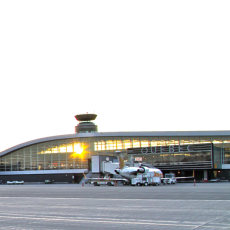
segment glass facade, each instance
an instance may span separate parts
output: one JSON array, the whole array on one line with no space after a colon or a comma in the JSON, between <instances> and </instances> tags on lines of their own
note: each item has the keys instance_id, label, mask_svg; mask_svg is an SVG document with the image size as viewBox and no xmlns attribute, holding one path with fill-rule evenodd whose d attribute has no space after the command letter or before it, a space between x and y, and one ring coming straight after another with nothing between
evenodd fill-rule
<instances>
[{"instance_id":1,"label":"glass facade","mask_svg":"<svg viewBox=\"0 0 230 230\"><path fill-rule=\"evenodd\" d=\"M159 153L143 154L139 155L134 155L134 161L136 161L136 157L137 157L137 161L140 161L149 163L160 169L165 170L173 170L178 169L182 170L201 169L211 169L212 167L212 152L211 150L209 151L187 152L179 152L165 153L163 152Z\"/></svg>"},{"instance_id":2,"label":"glass facade","mask_svg":"<svg viewBox=\"0 0 230 230\"><path fill-rule=\"evenodd\" d=\"M89 160L92 155L109 155L116 156L120 152L126 153L127 148L155 147L160 146L185 145L198 144L212 143L215 149L214 164L216 168L220 168L222 164L230 164L230 137L202 137L198 136L188 137L155 137L134 136L130 137L124 136L95 136L89 137L79 137L40 142L32 144L8 153L5 155L0 157L0 171L15 171L38 170L74 169L89 169ZM204 152L200 153L172 153L164 154L160 153L152 156L144 156L143 161L155 164L163 164L186 162L205 161L209 162L212 157L210 152Z\"/></svg>"},{"instance_id":3,"label":"glass facade","mask_svg":"<svg viewBox=\"0 0 230 230\"><path fill-rule=\"evenodd\" d=\"M36 170L45 170L68 169L77 169L88 168L88 161L90 149L88 144L85 140L71 139L65 140L60 140L41 143L31 145L20 149L10 153L0 158L0 171L13 171Z\"/></svg>"}]
</instances>

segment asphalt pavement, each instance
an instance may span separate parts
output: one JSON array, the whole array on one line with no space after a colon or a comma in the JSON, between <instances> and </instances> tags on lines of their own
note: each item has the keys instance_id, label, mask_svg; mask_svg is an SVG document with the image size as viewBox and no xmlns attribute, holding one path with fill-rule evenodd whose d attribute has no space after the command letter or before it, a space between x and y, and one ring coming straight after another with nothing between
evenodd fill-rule
<instances>
[{"instance_id":1,"label":"asphalt pavement","mask_svg":"<svg viewBox=\"0 0 230 230\"><path fill-rule=\"evenodd\" d=\"M230 182L225 183L216 183L182 184L148 187L138 187L124 186L110 187L104 186L96 187L88 185L83 186L74 184L47 184L0 185L0 229L15 229L19 230L60 229L123 229L128 230L132 229L181 230L222 230L230 229Z\"/></svg>"}]
</instances>

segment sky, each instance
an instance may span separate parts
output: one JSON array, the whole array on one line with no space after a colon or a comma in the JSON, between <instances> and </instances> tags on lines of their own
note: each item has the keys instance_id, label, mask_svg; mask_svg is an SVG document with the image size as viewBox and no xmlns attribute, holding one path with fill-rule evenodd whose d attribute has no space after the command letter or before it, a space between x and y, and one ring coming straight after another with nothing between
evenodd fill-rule
<instances>
[{"instance_id":1,"label":"sky","mask_svg":"<svg viewBox=\"0 0 230 230\"><path fill-rule=\"evenodd\" d=\"M69 0L14 0L10 1L4 0L0 2L0 140L0 151L24 142L43 137L74 133L75 127L78 123L74 118L75 114L87 113L95 113L99 116L95 121L100 132L125 131L175 131L198 130L230 130L229 102L230 74L230 1L196 0L191 1L181 0L170 1L102 0L89 0L85 1Z\"/></svg>"}]
</instances>

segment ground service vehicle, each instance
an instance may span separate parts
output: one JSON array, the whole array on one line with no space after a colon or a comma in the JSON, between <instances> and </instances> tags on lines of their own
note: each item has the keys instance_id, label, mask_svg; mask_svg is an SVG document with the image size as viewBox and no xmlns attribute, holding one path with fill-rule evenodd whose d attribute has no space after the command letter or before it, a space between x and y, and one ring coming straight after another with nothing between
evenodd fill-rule
<instances>
[{"instance_id":1,"label":"ground service vehicle","mask_svg":"<svg viewBox=\"0 0 230 230\"><path fill-rule=\"evenodd\" d=\"M112 177L105 176L100 178L98 177L90 178L86 178L86 183L88 183L92 184L96 186L105 185L113 186L118 184L122 184L126 185L130 184L134 186L140 186L145 185L143 186L154 185L160 185L161 183L161 179L163 176L163 174L160 169L159 169L145 165L135 166L126 166L122 168L116 168L116 169L108 166L113 166L113 163L109 162L105 162L106 167L102 167L108 170L104 170L103 169L104 173L108 174L108 173L112 175ZM115 174L117 174L122 177L119 177ZM109 170L107 168L111 168L111 170Z\"/></svg>"},{"instance_id":2,"label":"ground service vehicle","mask_svg":"<svg viewBox=\"0 0 230 230\"><path fill-rule=\"evenodd\" d=\"M131 179L131 185L136 186L140 186L144 185L142 186L156 185L160 185L161 181L162 180L158 177L156 177L150 174L146 175L147 174L138 174L137 176Z\"/></svg>"},{"instance_id":3,"label":"ground service vehicle","mask_svg":"<svg viewBox=\"0 0 230 230\"><path fill-rule=\"evenodd\" d=\"M9 185L22 184L24 184L24 181L7 181L6 184Z\"/></svg>"},{"instance_id":4,"label":"ground service vehicle","mask_svg":"<svg viewBox=\"0 0 230 230\"><path fill-rule=\"evenodd\" d=\"M161 179L163 176L162 171L156 168L151 168L146 166L130 167L127 166L122 169L116 169L115 172L123 177L128 180L131 185L135 186L135 185L139 186L144 185L146 186L151 185L160 185L161 183Z\"/></svg>"},{"instance_id":5,"label":"ground service vehicle","mask_svg":"<svg viewBox=\"0 0 230 230\"><path fill-rule=\"evenodd\" d=\"M162 182L165 184L176 184L177 181L174 173L166 173L164 178L162 178Z\"/></svg>"},{"instance_id":6,"label":"ground service vehicle","mask_svg":"<svg viewBox=\"0 0 230 230\"><path fill-rule=\"evenodd\" d=\"M118 184L119 183L126 184L127 182L127 180L122 178L112 178L105 177L101 178L89 178L87 179L87 183L93 184L95 186L106 185L110 186L114 186Z\"/></svg>"}]
</instances>

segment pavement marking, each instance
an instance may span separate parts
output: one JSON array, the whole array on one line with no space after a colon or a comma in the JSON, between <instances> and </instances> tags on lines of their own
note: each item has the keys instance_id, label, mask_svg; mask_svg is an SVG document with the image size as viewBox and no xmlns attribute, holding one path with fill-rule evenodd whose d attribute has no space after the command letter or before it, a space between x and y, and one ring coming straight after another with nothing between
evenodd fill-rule
<instances>
[{"instance_id":1,"label":"pavement marking","mask_svg":"<svg viewBox=\"0 0 230 230\"><path fill-rule=\"evenodd\" d=\"M156 201L176 201L197 202L205 201L206 202L211 202L209 201L218 202L222 201L226 202L230 202L230 198L229 200L218 200L214 199L206 200L199 200L192 199L194 200L180 199L155 199L149 198L145 199L129 198L96 198L92 198L70 197L8 197L4 196L2 197L0 196L1 199L29 199L27 198L39 199L62 200L67 200L65 199L74 200L102 200L104 201L108 200L112 200L117 201L117 200L122 201L126 200L128 201L132 200L139 201L145 201L149 202L149 200Z\"/></svg>"},{"instance_id":2,"label":"pavement marking","mask_svg":"<svg viewBox=\"0 0 230 230\"><path fill-rule=\"evenodd\" d=\"M137 221L136 219L134 220L126 220L110 218L96 218L92 217L88 218L76 217L68 218L70 217L59 217L53 216L47 217L24 216L17 216L11 215L13 216L7 215L8 216L2 215L0 215L1 220L6 219L12 219L17 220L15 219L33 220L40 220L50 222L50 221L55 222L53 221L70 222L77 222L96 223L108 223L117 224L136 225L147 225L162 226L166 226L185 227L193 227L193 228L198 226L197 224L193 222L189 223L183 223L177 222L177 223L173 221L172 222L168 221L155 221L143 220Z\"/></svg>"},{"instance_id":3,"label":"pavement marking","mask_svg":"<svg viewBox=\"0 0 230 230\"><path fill-rule=\"evenodd\" d=\"M230 229L230 224L222 223L216 223L217 220L220 220L224 218L229 216L229 214L225 214L227 215L217 217L208 221L205 223L198 226L193 229L194 230L198 229L202 227L206 227L205 228L210 227L206 225L212 224L211 225L211 227L215 226L218 227L218 230L221 226L221 228L225 228ZM218 226L215 225L218 224Z\"/></svg>"},{"instance_id":4,"label":"pavement marking","mask_svg":"<svg viewBox=\"0 0 230 230\"><path fill-rule=\"evenodd\" d=\"M62 218L54 216L48 217L44 217L24 216L6 216L2 215L0 218L11 219L23 219L28 221L29 220L40 220L48 222L52 221L52 222L56 221L57 222L61 221L62 223L65 222L84 222L88 224L93 223L103 223L129 225L140 225L161 226L182 227L188 227L194 230L197 229L202 226L202 227L209 228L213 228L212 224L211 226L206 226L205 227L206 223L201 224L199 223L190 222L182 223L175 221L163 221L165 220L159 221L161 220L155 221L143 220L139 221L135 220L125 220L110 218L82 218L74 217L70 218L62 217ZM218 229L229 229L230 225L226 225L224 226L218 226Z\"/></svg>"},{"instance_id":5,"label":"pavement marking","mask_svg":"<svg viewBox=\"0 0 230 230\"><path fill-rule=\"evenodd\" d=\"M215 223L211 224L214 220L212 220L208 222L200 222L178 221L156 220L149 220L141 219L143 220L130 219L110 218L88 217L68 217L52 216L48 216L44 217L42 216L38 217L37 215L18 215L18 213L8 213L5 215L0 215L1 220L7 219L22 220L40 220L48 222L52 221L53 222L57 222L61 221L62 223L65 222L84 222L89 224L90 223L108 223L115 224L136 225L142 225L161 226L182 227L189 227L194 230L199 228L201 227L208 228L212 228L216 226ZM220 224L222 225L218 225L218 229L228 229L230 228L230 224ZM209 226L206 225L209 224Z\"/></svg>"}]
</instances>

